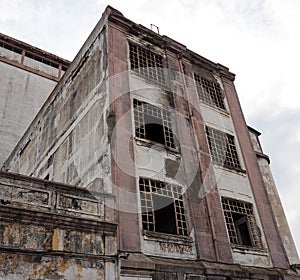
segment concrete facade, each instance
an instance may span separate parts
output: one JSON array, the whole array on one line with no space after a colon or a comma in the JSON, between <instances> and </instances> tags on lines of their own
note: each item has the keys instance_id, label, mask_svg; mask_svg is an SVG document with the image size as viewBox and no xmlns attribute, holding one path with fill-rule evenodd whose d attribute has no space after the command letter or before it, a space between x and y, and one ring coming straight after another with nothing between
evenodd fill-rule
<instances>
[{"instance_id":1,"label":"concrete facade","mask_svg":"<svg viewBox=\"0 0 300 280\"><path fill-rule=\"evenodd\" d=\"M115 201L114 197L95 192L91 192L71 186L65 185L18 175L0 172L1 183L0 190L1 195L0 208L1 213L0 244L0 279L104 279L111 279L112 272L116 272L116 217L113 207ZM109 204L113 208L107 208Z\"/></svg>"},{"instance_id":2,"label":"concrete facade","mask_svg":"<svg viewBox=\"0 0 300 280\"><path fill-rule=\"evenodd\" d=\"M0 164L1 166L8 157L49 95L69 65L71 63L37 48L0 33L0 136Z\"/></svg>"},{"instance_id":3,"label":"concrete facade","mask_svg":"<svg viewBox=\"0 0 300 280\"><path fill-rule=\"evenodd\" d=\"M117 10L108 6L102 17L73 61L4 165L2 170L57 182L78 188L78 192L97 194L116 198L115 204L109 201L110 208L116 209L116 249L114 257L107 267L103 264L96 279L146 280L247 279L299 279L296 269L299 261L276 189L259 143L257 133L246 125L234 86L234 75L226 67L203 58L167 36L162 36L127 19ZM66 238L66 230L60 228L52 233L55 247L66 253L63 244L70 244L58 238ZM99 257L113 252L99 235L104 249L93 253ZM86 206L91 212L95 207L82 202L67 200L73 207L81 209ZM97 239L97 230L81 239ZM70 275L62 274L63 279L74 279ZM90 279L87 273L82 279ZM68 267L73 267L71 258Z\"/></svg>"}]
</instances>

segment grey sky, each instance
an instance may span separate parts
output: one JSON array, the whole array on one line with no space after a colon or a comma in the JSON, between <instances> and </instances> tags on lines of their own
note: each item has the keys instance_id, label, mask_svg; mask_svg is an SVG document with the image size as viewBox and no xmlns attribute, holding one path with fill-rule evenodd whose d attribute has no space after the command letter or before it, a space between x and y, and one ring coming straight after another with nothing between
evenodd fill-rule
<instances>
[{"instance_id":1,"label":"grey sky","mask_svg":"<svg viewBox=\"0 0 300 280\"><path fill-rule=\"evenodd\" d=\"M265 152L270 156L273 173L299 252L300 250L300 209L299 205L300 189L298 185L300 178L300 89L299 82L300 46L300 1L296 0L176 0L140 0L124 1L118 0L104 1L88 0L84 1L68 0L0 0L0 32L16 38L70 60L74 57L100 17L105 8L108 4L118 9L128 18L147 27L152 23L160 27L160 32L184 44L190 49L213 61L223 64L236 74L236 87L248 124L262 132L261 141Z\"/></svg>"}]
</instances>

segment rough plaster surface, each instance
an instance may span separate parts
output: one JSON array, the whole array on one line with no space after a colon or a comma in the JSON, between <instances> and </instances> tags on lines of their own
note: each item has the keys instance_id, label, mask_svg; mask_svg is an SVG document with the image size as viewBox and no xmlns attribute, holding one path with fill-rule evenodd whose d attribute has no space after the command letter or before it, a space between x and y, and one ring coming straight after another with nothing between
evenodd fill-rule
<instances>
[{"instance_id":1,"label":"rough plaster surface","mask_svg":"<svg viewBox=\"0 0 300 280\"><path fill-rule=\"evenodd\" d=\"M0 144L0 167L8 157L30 124L43 103L49 95L56 84L56 82L15 67L2 62L0 62Z\"/></svg>"}]
</instances>

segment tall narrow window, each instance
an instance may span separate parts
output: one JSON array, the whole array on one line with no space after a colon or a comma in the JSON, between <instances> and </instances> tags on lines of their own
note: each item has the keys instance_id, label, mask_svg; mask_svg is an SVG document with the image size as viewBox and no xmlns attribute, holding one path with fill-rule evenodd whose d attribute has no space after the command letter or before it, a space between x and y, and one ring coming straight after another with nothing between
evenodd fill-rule
<instances>
[{"instance_id":1,"label":"tall narrow window","mask_svg":"<svg viewBox=\"0 0 300 280\"><path fill-rule=\"evenodd\" d=\"M231 243L234 244L244 246L262 248L262 243L259 230L256 224L255 218L253 212L253 205L250 203L229 198L222 197L222 203L226 224L229 237Z\"/></svg>"},{"instance_id":2,"label":"tall narrow window","mask_svg":"<svg viewBox=\"0 0 300 280\"><path fill-rule=\"evenodd\" d=\"M162 182L152 180L144 178L140 178L139 183L141 202L142 219L143 229L149 231L171 234L176 235L187 236L187 226L181 187L166 184Z\"/></svg>"},{"instance_id":3,"label":"tall narrow window","mask_svg":"<svg viewBox=\"0 0 300 280\"><path fill-rule=\"evenodd\" d=\"M132 43L129 43L130 55L130 60L131 70L132 70L137 73L162 83L165 83L165 76L163 66L163 57Z\"/></svg>"},{"instance_id":4,"label":"tall narrow window","mask_svg":"<svg viewBox=\"0 0 300 280\"><path fill-rule=\"evenodd\" d=\"M234 139L234 136L213 128L206 126L206 132L210 151L213 162L217 164L228 168L235 169L241 169L240 163L238 157Z\"/></svg>"},{"instance_id":5,"label":"tall narrow window","mask_svg":"<svg viewBox=\"0 0 300 280\"><path fill-rule=\"evenodd\" d=\"M218 83L199 76L196 74L194 74L195 81L198 95L200 100L208 104L224 110L225 110L225 107L223 98L220 86Z\"/></svg>"},{"instance_id":6,"label":"tall narrow window","mask_svg":"<svg viewBox=\"0 0 300 280\"><path fill-rule=\"evenodd\" d=\"M172 148L175 148L174 138L173 133L171 127L171 117L170 112L166 110L144 102L139 101L134 98L134 111L135 131L136 137L147 139L152 141L158 143L165 145Z\"/></svg>"}]
</instances>

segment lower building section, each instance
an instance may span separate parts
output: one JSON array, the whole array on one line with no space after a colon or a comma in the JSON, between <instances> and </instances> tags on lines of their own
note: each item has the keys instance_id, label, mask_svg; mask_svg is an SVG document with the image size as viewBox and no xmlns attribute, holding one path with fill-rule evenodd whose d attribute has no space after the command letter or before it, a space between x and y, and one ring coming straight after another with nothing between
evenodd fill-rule
<instances>
[{"instance_id":1,"label":"lower building section","mask_svg":"<svg viewBox=\"0 0 300 280\"><path fill-rule=\"evenodd\" d=\"M117 279L117 251L116 232L117 226L115 220L114 199L112 195L87 191L79 188L4 172L0 172L0 279L10 280L57 279L71 280L76 279Z\"/></svg>"},{"instance_id":2,"label":"lower building section","mask_svg":"<svg viewBox=\"0 0 300 280\"><path fill-rule=\"evenodd\" d=\"M20 280L35 279L106 279L113 279L108 277L105 278L105 272L115 263L111 262L107 262L98 258L92 258L85 256L70 256L45 254L29 253L4 252L0 254L0 279L16 279Z\"/></svg>"},{"instance_id":3,"label":"lower building section","mask_svg":"<svg viewBox=\"0 0 300 280\"><path fill-rule=\"evenodd\" d=\"M271 268L265 268L250 266L244 266L237 264L231 264L212 262L197 260L177 260L173 259L147 256L140 254L134 254L132 253L127 255L127 259L121 259L121 275L120 280L200 280L264 280L295 280L300 279L300 276L292 269L287 270Z\"/></svg>"},{"instance_id":4,"label":"lower building section","mask_svg":"<svg viewBox=\"0 0 300 280\"><path fill-rule=\"evenodd\" d=\"M115 197L107 193L92 192L81 188L4 172L0 172L0 280L71 280L75 279L84 280L189 280L248 280L252 279L261 280L293 280L300 279L299 271L300 267L294 266L287 269L268 267L262 267L261 261L254 265L237 263L209 261L200 259L195 249L194 239L186 235L185 218L182 201L178 188L167 188L169 193L155 185L147 185L148 189L141 185L146 198L150 189L154 203L161 197L160 202L172 194L173 200L166 201L175 208L166 207L172 214L167 217L180 217L181 227L173 228L167 223L163 223L163 218L167 213L152 207L146 209L147 219L143 217L143 227L140 231L147 245L142 246L143 254L139 251L121 251L118 242L118 238ZM249 219L247 224L255 230L255 224L251 225L252 220L252 209L250 204L235 204L241 209L245 209L246 215L239 214L237 221L231 208L232 201L224 198L223 203L231 224L237 223L241 228L245 220ZM261 247L259 239L240 239L232 234L231 246L243 245ZM123 236L125 244L139 241L133 238ZM152 216L158 220L156 224L149 221ZM240 250L240 254L247 255L246 251ZM159 190L159 195L154 190L154 186Z\"/></svg>"}]
</instances>

